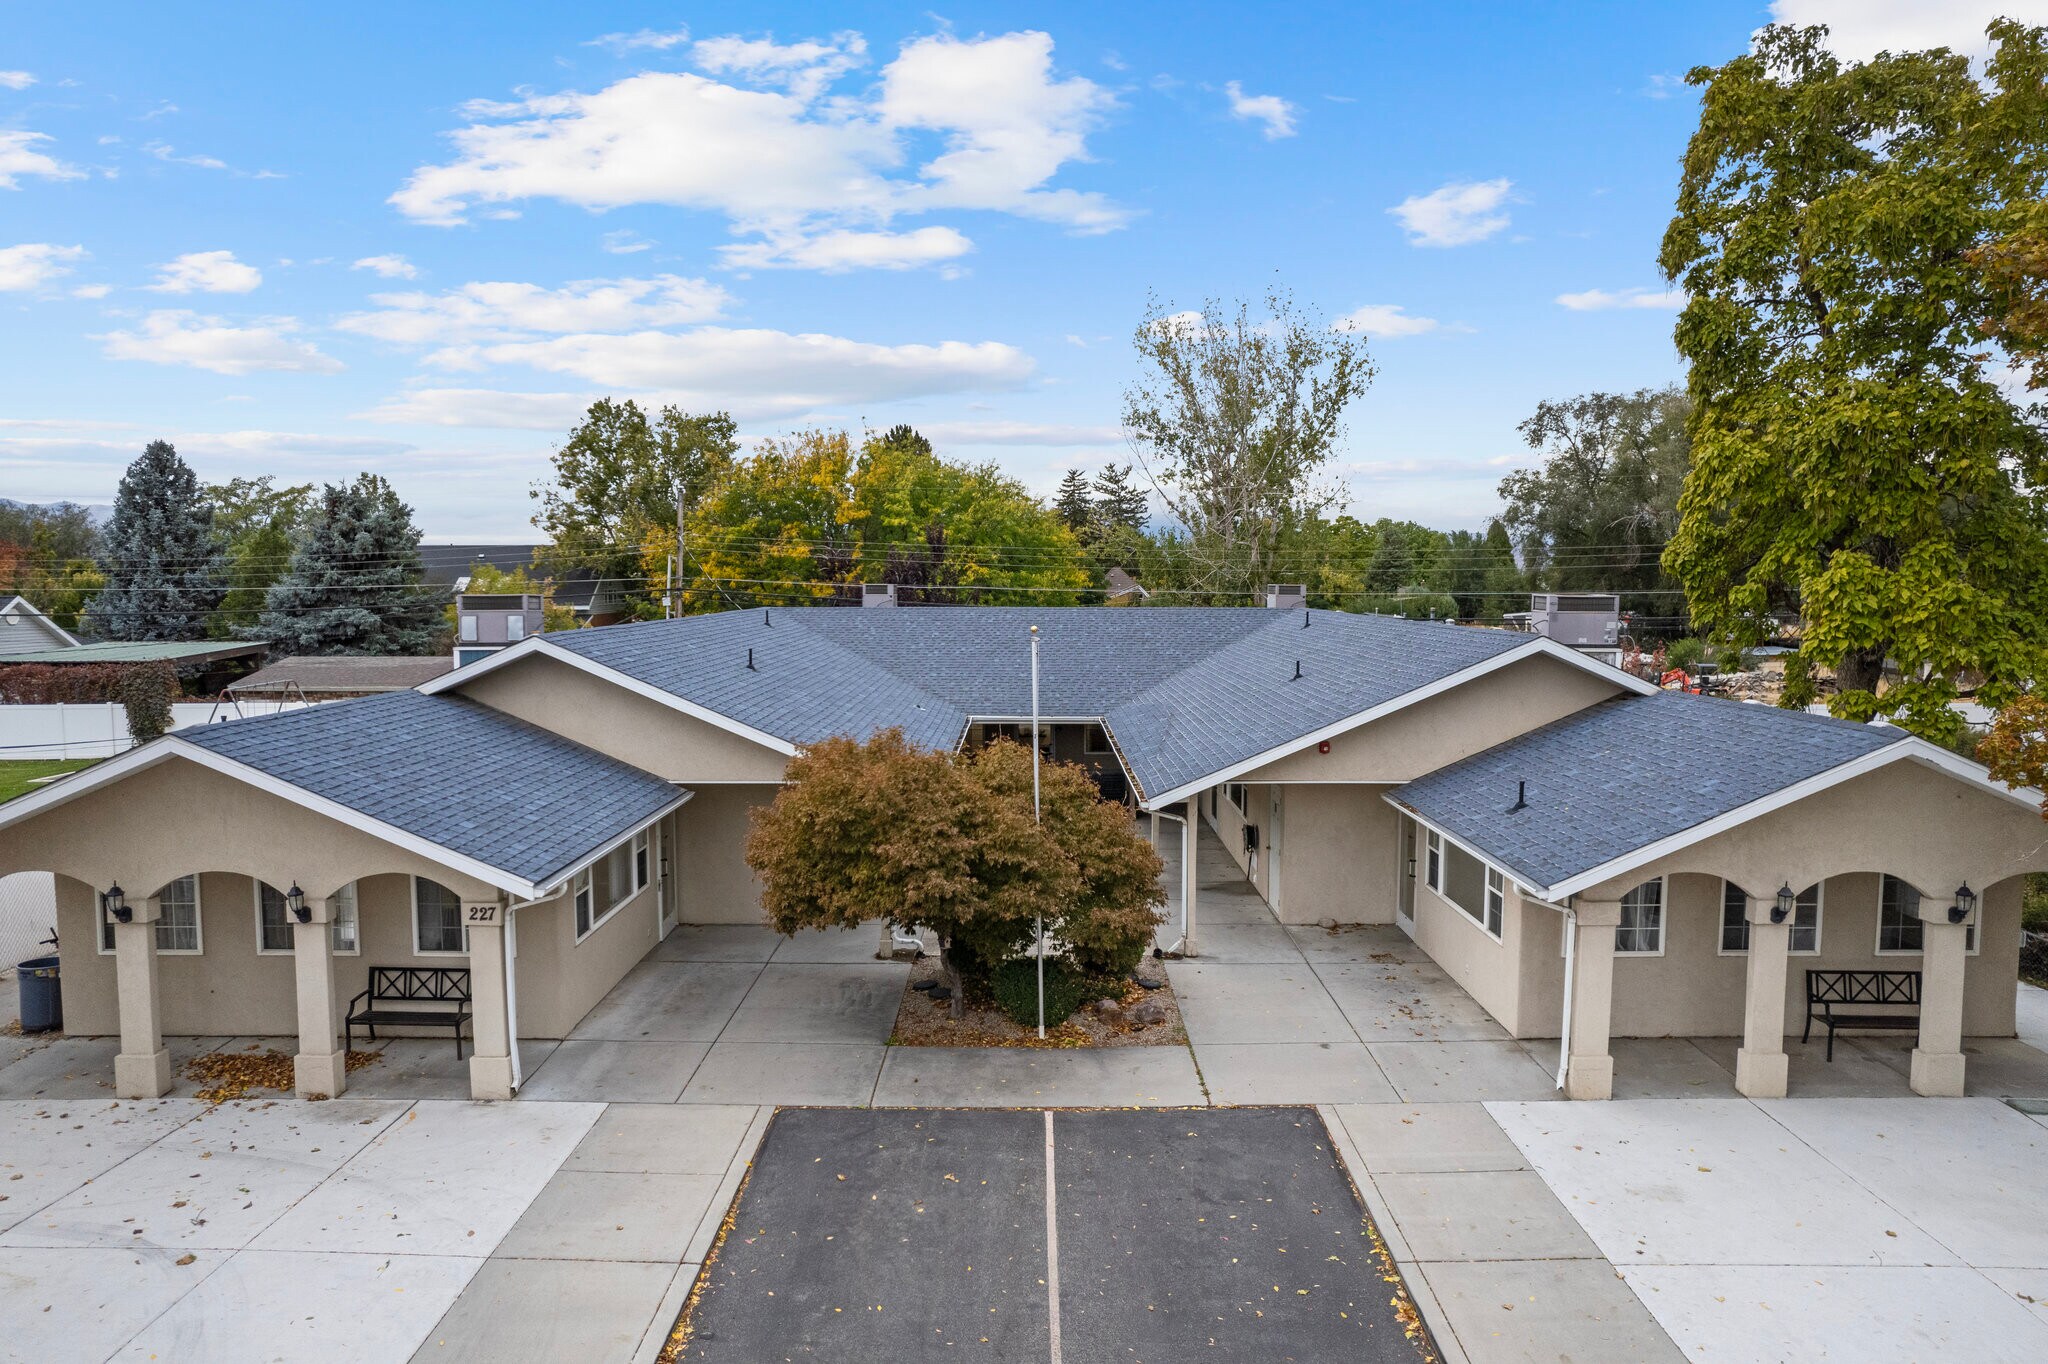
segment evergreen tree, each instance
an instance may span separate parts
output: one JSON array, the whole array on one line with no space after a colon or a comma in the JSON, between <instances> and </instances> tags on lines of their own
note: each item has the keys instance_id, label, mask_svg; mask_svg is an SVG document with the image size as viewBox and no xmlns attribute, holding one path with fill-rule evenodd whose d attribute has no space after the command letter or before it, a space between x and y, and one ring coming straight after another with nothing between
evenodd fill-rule
<instances>
[{"instance_id":1,"label":"evergreen tree","mask_svg":"<svg viewBox=\"0 0 2048 1364\"><path fill-rule=\"evenodd\" d=\"M1145 493L1130 482L1132 466L1106 465L1096 479L1094 485L1097 515L1104 524L1121 526L1134 530L1142 530L1147 519L1148 505Z\"/></svg>"},{"instance_id":2,"label":"evergreen tree","mask_svg":"<svg viewBox=\"0 0 2048 1364\"><path fill-rule=\"evenodd\" d=\"M1054 500L1055 510L1069 529L1078 532L1088 526L1094 518L1095 510L1088 481L1079 469L1070 469L1064 476Z\"/></svg>"},{"instance_id":3,"label":"evergreen tree","mask_svg":"<svg viewBox=\"0 0 2048 1364\"><path fill-rule=\"evenodd\" d=\"M285 576L267 590L265 609L252 636L270 641L278 652L292 654L414 655L431 652L442 621L438 602L422 585L423 570L418 550L420 537L410 511L383 478L365 472L352 483L326 486L309 512Z\"/></svg>"},{"instance_id":4,"label":"evergreen tree","mask_svg":"<svg viewBox=\"0 0 2048 1364\"><path fill-rule=\"evenodd\" d=\"M107 584L84 611L83 623L90 634L111 640L172 641L205 639L210 615L218 608L228 588L224 547L214 525L214 508L202 495L196 476L167 441L152 441L122 477L113 512L103 532L103 565Z\"/></svg>"}]
</instances>

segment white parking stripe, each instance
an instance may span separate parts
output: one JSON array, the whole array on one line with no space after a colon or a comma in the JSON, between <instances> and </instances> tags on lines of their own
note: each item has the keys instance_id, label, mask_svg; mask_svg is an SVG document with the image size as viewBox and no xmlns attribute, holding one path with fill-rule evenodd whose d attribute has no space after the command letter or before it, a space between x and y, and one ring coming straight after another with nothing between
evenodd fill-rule
<instances>
[{"instance_id":1,"label":"white parking stripe","mask_svg":"<svg viewBox=\"0 0 2048 1364\"><path fill-rule=\"evenodd\" d=\"M1045 1194L1045 1208L1048 1270L1046 1280L1048 1291L1050 1364L1063 1364L1060 1311L1058 1231L1056 1217L1056 1189L1054 1115L1050 1109L1044 1112Z\"/></svg>"}]
</instances>

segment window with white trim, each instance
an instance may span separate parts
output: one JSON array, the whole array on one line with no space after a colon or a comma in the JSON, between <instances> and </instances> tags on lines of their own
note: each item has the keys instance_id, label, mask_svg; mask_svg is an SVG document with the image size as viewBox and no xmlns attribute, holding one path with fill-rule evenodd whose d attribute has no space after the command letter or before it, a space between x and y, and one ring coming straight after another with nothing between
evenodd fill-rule
<instances>
[{"instance_id":1,"label":"window with white trim","mask_svg":"<svg viewBox=\"0 0 2048 1364\"><path fill-rule=\"evenodd\" d=\"M1665 878L1658 877L1634 887L1622 897L1619 923L1616 930L1615 952L1619 955L1661 955L1664 949Z\"/></svg>"},{"instance_id":2,"label":"window with white trim","mask_svg":"<svg viewBox=\"0 0 2048 1364\"><path fill-rule=\"evenodd\" d=\"M344 955L360 955L360 927L357 883L351 882L328 898L332 916L330 931L333 952Z\"/></svg>"},{"instance_id":3,"label":"window with white trim","mask_svg":"<svg viewBox=\"0 0 2048 1364\"><path fill-rule=\"evenodd\" d=\"M1433 830L1426 833L1425 884L1432 890L1442 891L1442 836Z\"/></svg>"},{"instance_id":4,"label":"window with white trim","mask_svg":"<svg viewBox=\"0 0 2048 1364\"><path fill-rule=\"evenodd\" d=\"M1243 816L1248 814L1248 797L1246 785L1242 783L1228 783L1225 789L1227 797Z\"/></svg>"},{"instance_id":5,"label":"window with white trim","mask_svg":"<svg viewBox=\"0 0 2048 1364\"><path fill-rule=\"evenodd\" d=\"M1499 871L1489 867L1486 871L1485 894L1485 923L1489 932L1498 937L1502 934L1504 914L1504 879Z\"/></svg>"},{"instance_id":6,"label":"window with white trim","mask_svg":"<svg viewBox=\"0 0 2048 1364\"><path fill-rule=\"evenodd\" d=\"M508 642L518 642L525 637L525 627L524 616L517 614L511 614L506 617L506 633Z\"/></svg>"},{"instance_id":7,"label":"window with white trim","mask_svg":"<svg viewBox=\"0 0 2048 1364\"><path fill-rule=\"evenodd\" d=\"M635 885L636 890L645 888L650 880L650 833L644 830L636 835L632 843Z\"/></svg>"},{"instance_id":8,"label":"window with white trim","mask_svg":"<svg viewBox=\"0 0 2048 1364\"><path fill-rule=\"evenodd\" d=\"M1823 907L1823 888L1821 883L1816 883L1797 894L1794 911L1790 922L1788 948L1791 955L1819 955Z\"/></svg>"},{"instance_id":9,"label":"window with white trim","mask_svg":"<svg viewBox=\"0 0 2048 1364\"><path fill-rule=\"evenodd\" d=\"M416 876L412 878L413 896L415 953L419 955L463 954L468 951L467 933L463 925L460 898L455 892L426 878Z\"/></svg>"},{"instance_id":10,"label":"window with white trim","mask_svg":"<svg viewBox=\"0 0 2048 1364\"><path fill-rule=\"evenodd\" d=\"M1501 934L1504 899L1504 884L1497 873L1458 845L1437 838L1429 854L1439 884L1431 887L1490 935L1498 938Z\"/></svg>"},{"instance_id":11,"label":"window with white trim","mask_svg":"<svg viewBox=\"0 0 2048 1364\"><path fill-rule=\"evenodd\" d=\"M1750 926L1747 917L1748 895L1742 887L1724 880L1718 952L1723 955L1742 954L1748 951Z\"/></svg>"},{"instance_id":12,"label":"window with white trim","mask_svg":"<svg viewBox=\"0 0 2048 1364\"><path fill-rule=\"evenodd\" d=\"M157 949L160 953L183 954L201 954L202 947L200 889L198 875L188 875L166 885L159 893L161 915L156 926Z\"/></svg>"},{"instance_id":13,"label":"window with white trim","mask_svg":"<svg viewBox=\"0 0 2048 1364\"><path fill-rule=\"evenodd\" d=\"M478 642L479 636L478 618L473 614L464 613L460 616L459 627L459 642L471 643Z\"/></svg>"},{"instance_id":14,"label":"window with white trim","mask_svg":"<svg viewBox=\"0 0 2048 1364\"><path fill-rule=\"evenodd\" d=\"M260 954L290 954L294 949L294 929L284 893L267 883L257 879L254 884L257 921L257 949Z\"/></svg>"},{"instance_id":15,"label":"window with white trim","mask_svg":"<svg viewBox=\"0 0 2048 1364\"><path fill-rule=\"evenodd\" d=\"M580 939L589 933L594 926L594 889L592 872L587 868L574 879L573 886L575 925L575 936Z\"/></svg>"},{"instance_id":16,"label":"window with white trim","mask_svg":"<svg viewBox=\"0 0 2048 1364\"><path fill-rule=\"evenodd\" d=\"M1915 886L1889 874L1882 874L1880 880L1879 920L1876 952L1880 955L1904 955L1921 954L1924 950L1924 923L1918 915L1922 897ZM1965 952L1977 952L1977 924L1973 921L1966 926Z\"/></svg>"},{"instance_id":17,"label":"window with white trim","mask_svg":"<svg viewBox=\"0 0 2048 1364\"><path fill-rule=\"evenodd\" d=\"M1106 755L1112 751L1105 728L1100 725L1088 725L1084 729L1083 751L1085 755Z\"/></svg>"}]
</instances>

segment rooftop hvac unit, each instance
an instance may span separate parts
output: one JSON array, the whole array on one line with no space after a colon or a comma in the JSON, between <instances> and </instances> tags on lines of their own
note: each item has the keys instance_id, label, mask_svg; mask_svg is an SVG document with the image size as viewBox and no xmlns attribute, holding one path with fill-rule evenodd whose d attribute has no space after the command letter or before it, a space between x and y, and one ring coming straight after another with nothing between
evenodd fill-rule
<instances>
[{"instance_id":1,"label":"rooftop hvac unit","mask_svg":"<svg viewBox=\"0 0 2048 1364\"><path fill-rule=\"evenodd\" d=\"M864 583L862 589L860 606L865 607L893 607L897 605L896 585L886 583Z\"/></svg>"},{"instance_id":2,"label":"rooftop hvac unit","mask_svg":"<svg viewBox=\"0 0 2048 1364\"><path fill-rule=\"evenodd\" d=\"M1290 609L1300 609L1306 606L1307 589L1305 584L1295 583L1291 584L1268 584L1265 588L1265 606L1269 608Z\"/></svg>"},{"instance_id":3,"label":"rooftop hvac unit","mask_svg":"<svg viewBox=\"0 0 2048 1364\"><path fill-rule=\"evenodd\" d=\"M1561 594L1532 595L1528 629L1572 647L1591 649L1612 648L1617 645L1620 628L1619 597L1612 594Z\"/></svg>"}]
</instances>

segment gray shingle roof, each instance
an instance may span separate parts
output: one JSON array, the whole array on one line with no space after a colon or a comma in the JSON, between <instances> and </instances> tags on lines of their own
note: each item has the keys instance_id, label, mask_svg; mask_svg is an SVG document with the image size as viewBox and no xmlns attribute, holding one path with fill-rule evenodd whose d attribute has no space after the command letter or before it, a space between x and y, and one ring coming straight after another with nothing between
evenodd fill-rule
<instances>
[{"instance_id":1,"label":"gray shingle roof","mask_svg":"<svg viewBox=\"0 0 2048 1364\"><path fill-rule=\"evenodd\" d=\"M415 687L452 670L453 660L447 655L415 656L341 656L292 656L281 659L245 676L236 685L243 689L296 684L308 693L371 692Z\"/></svg>"},{"instance_id":2,"label":"gray shingle roof","mask_svg":"<svg viewBox=\"0 0 2048 1364\"><path fill-rule=\"evenodd\" d=\"M1539 890L1552 886L1904 738L1900 730L1720 699L1660 693L1606 701L1407 783L1392 794L1398 802ZM1513 812L1519 782L1526 782L1526 808Z\"/></svg>"},{"instance_id":3,"label":"gray shingle roof","mask_svg":"<svg viewBox=\"0 0 2048 1364\"><path fill-rule=\"evenodd\" d=\"M969 718L1030 714L1030 625L1040 626L1040 711L1047 717L1104 718L1141 790L1155 796L1506 652L1533 644L1529 635L1327 611L1303 612L1248 608L1071 608L951 607L942 609L777 609L726 613L549 635L547 642L795 745L898 726L915 742L937 748L954 746Z\"/></svg>"},{"instance_id":4,"label":"gray shingle roof","mask_svg":"<svg viewBox=\"0 0 2048 1364\"><path fill-rule=\"evenodd\" d=\"M404 691L179 731L176 737L525 880L543 885L655 815L679 795L676 787L657 777L557 735L460 697Z\"/></svg>"}]
</instances>

